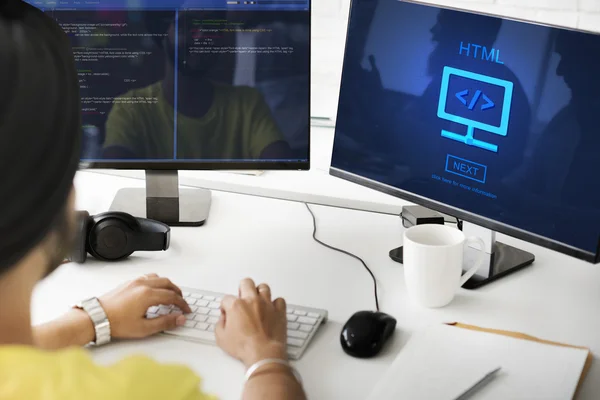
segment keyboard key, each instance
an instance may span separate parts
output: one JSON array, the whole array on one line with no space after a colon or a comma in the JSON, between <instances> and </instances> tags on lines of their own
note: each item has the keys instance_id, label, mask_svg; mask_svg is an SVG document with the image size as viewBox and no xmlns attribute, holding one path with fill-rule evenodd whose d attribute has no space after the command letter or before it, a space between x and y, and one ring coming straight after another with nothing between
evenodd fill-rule
<instances>
[{"instance_id":1,"label":"keyboard key","mask_svg":"<svg viewBox=\"0 0 600 400\"><path fill-rule=\"evenodd\" d=\"M204 322L206 321L208 317L205 315L197 314L194 316L194 320L198 322Z\"/></svg>"},{"instance_id":2,"label":"keyboard key","mask_svg":"<svg viewBox=\"0 0 600 400\"><path fill-rule=\"evenodd\" d=\"M188 288L181 288L186 292L183 296L189 305L191 313L186 315L187 320L184 326L165 332L167 334L210 344L216 344L214 332L221 317L221 302L225 294L207 292ZM326 312L309 307L288 305L286 309L287 325L287 352L290 359L295 360L299 359L307 348L311 349L309 344L315 331L319 329L319 324L327 319ZM147 318L159 317L158 311L177 311L174 304L159 305L154 309L146 310ZM157 311L154 314L148 311Z\"/></svg>"},{"instance_id":3,"label":"keyboard key","mask_svg":"<svg viewBox=\"0 0 600 400\"><path fill-rule=\"evenodd\" d=\"M195 339L210 342L215 342L215 336L213 332L199 330L192 328L180 327L168 332L169 333L187 338Z\"/></svg>"},{"instance_id":4,"label":"keyboard key","mask_svg":"<svg viewBox=\"0 0 600 400\"><path fill-rule=\"evenodd\" d=\"M170 310L171 310L171 306L167 306L161 305L158 310L158 312L157 314L161 315L165 315L169 314Z\"/></svg>"},{"instance_id":5,"label":"keyboard key","mask_svg":"<svg viewBox=\"0 0 600 400\"><path fill-rule=\"evenodd\" d=\"M297 321L300 323L313 325L316 324L317 320L317 319L312 318L308 317L298 317Z\"/></svg>"},{"instance_id":6,"label":"keyboard key","mask_svg":"<svg viewBox=\"0 0 600 400\"><path fill-rule=\"evenodd\" d=\"M287 314L287 321L290 322L295 322L298 318L297 316L289 314Z\"/></svg>"},{"instance_id":7,"label":"keyboard key","mask_svg":"<svg viewBox=\"0 0 600 400\"><path fill-rule=\"evenodd\" d=\"M195 328L199 330L206 330L209 326L209 324L201 322L197 323Z\"/></svg>"},{"instance_id":8,"label":"keyboard key","mask_svg":"<svg viewBox=\"0 0 600 400\"><path fill-rule=\"evenodd\" d=\"M151 306L153 307L148 308L147 313L154 314L156 314L158 311L159 307L155 306Z\"/></svg>"},{"instance_id":9,"label":"keyboard key","mask_svg":"<svg viewBox=\"0 0 600 400\"><path fill-rule=\"evenodd\" d=\"M180 308L175 306L171 309L170 313L180 313L182 312Z\"/></svg>"},{"instance_id":10,"label":"keyboard key","mask_svg":"<svg viewBox=\"0 0 600 400\"><path fill-rule=\"evenodd\" d=\"M153 319L159 317L159 315L157 314L147 314L146 317L148 319Z\"/></svg>"},{"instance_id":11,"label":"keyboard key","mask_svg":"<svg viewBox=\"0 0 600 400\"><path fill-rule=\"evenodd\" d=\"M190 293L185 291L182 291L182 295L185 299L185 297L189 297L190 295Z\"/></svg>"},{"instance_id":12,"label":"keyboard key","mask_svg":"<svg viewBox=\"0 0 600 400\"><path fill-rule=\"evenodd\" d=\"M287 350L288 355L290 359L295 360L299 359L302 354L302 348L292 347L288 347Z\"/></svg>"},{"instance_id":13,"label":"keyboard key","mask_svg":"<svg viewBox=\"0 0 600 400\"><path fill-rule=\"evenodd\" d=\"M308 338L308 334L304 332L291 330L288 330L287 333L288 337L296 338L300 339L304 339Z\"/></svg>"}]
</instances>

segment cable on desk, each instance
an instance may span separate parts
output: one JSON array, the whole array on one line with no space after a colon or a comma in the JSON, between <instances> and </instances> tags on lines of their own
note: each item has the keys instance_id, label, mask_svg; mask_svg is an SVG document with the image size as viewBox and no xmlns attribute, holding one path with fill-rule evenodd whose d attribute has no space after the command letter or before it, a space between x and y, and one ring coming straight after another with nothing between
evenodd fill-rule
<instances>
[{"instance_id":1,"label":"cable on desk","mask_svg":"<svg viewBox=\"0 0 600 400\"><path fill-rule=\"evenodd\" d=\"M315 215L308 203L304 203L312 217L313 225L313 232L312 236L315 241L321 245L329 249L342 253L355 259L361 262L364 267L368 272L372 278L374 286L374 295L375 299L376 311L380 311L379 304L378 296L377 283L376 279L373 273L362 258L351 253L345 250L340 249L325 243L316 237L317 231L317 224Z\"/></svg>"}]
</instances>

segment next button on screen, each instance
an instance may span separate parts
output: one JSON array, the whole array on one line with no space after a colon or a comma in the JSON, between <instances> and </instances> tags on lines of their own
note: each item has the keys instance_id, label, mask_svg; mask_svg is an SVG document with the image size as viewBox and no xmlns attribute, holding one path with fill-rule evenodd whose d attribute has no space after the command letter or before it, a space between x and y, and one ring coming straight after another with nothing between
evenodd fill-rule
<instances>
[{"instance_id":1,"label":"next button on screen","mask_svg":"<svg viewBox=\"0 0 600 400\"><path fill-rule=\"evenodd\" d=\"M446 172L452 173L461 176L481 183L485 183L486 179L487 170L487 166L477 163L461 158L448 154L446 160Z\"/></svg>"}]
</instances>

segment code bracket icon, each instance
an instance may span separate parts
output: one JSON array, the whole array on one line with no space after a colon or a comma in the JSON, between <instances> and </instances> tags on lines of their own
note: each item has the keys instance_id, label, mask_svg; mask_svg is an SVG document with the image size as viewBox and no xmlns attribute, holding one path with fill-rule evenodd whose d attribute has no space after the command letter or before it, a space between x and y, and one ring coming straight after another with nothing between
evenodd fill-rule
<instances>
[{"instance_id":1,"label":"code bracket icon","mask_svg":"<svg viewBox=\"0 0 600 400\"><path fill-rule=\"evenodd\" d=\"M479 129L502 136L507 136L513 90L513 83L508 81L459 69L446 66L443 73L438 110L438 117L453 122L466 125L467 131L466 135L448 131L443 129L440 136L472 146L494 152L498 152L498 146L494 144L479 140L474 138L475 129ZM447 112L446 107L447 101L454 98L454 101L459 101L471 111L477 110L482 111L493 109L497 105L481 90L475 90L471 98L469 99L470 92L468 89L459 91L449 99L448 93L451 75L461 77L491 85L499 86L504 89L504 98L502 102L501 116L499 126L495 126L484 122ZM477 107L478 103L482 106Z\"/></svg>"}]
</instances>

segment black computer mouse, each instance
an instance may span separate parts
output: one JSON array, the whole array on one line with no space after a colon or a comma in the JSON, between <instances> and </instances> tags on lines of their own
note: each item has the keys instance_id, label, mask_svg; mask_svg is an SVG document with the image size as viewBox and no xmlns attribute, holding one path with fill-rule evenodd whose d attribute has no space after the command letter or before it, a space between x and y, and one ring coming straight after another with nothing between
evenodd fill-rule
<instances>
[{"instance_id":1,"label":"black computer mouse","mask_svg":"<svg viewBox=\"0 0 600 400\"><path fill-rule=\"evenodd\" d=\"M350 356L361 358L368 358L377 355L394 332L397 321L393 317L381 312L365 311L361 311L355 313L346 323L342 330L340 338L342 348Z\"/></svg>"}]
</instances>

